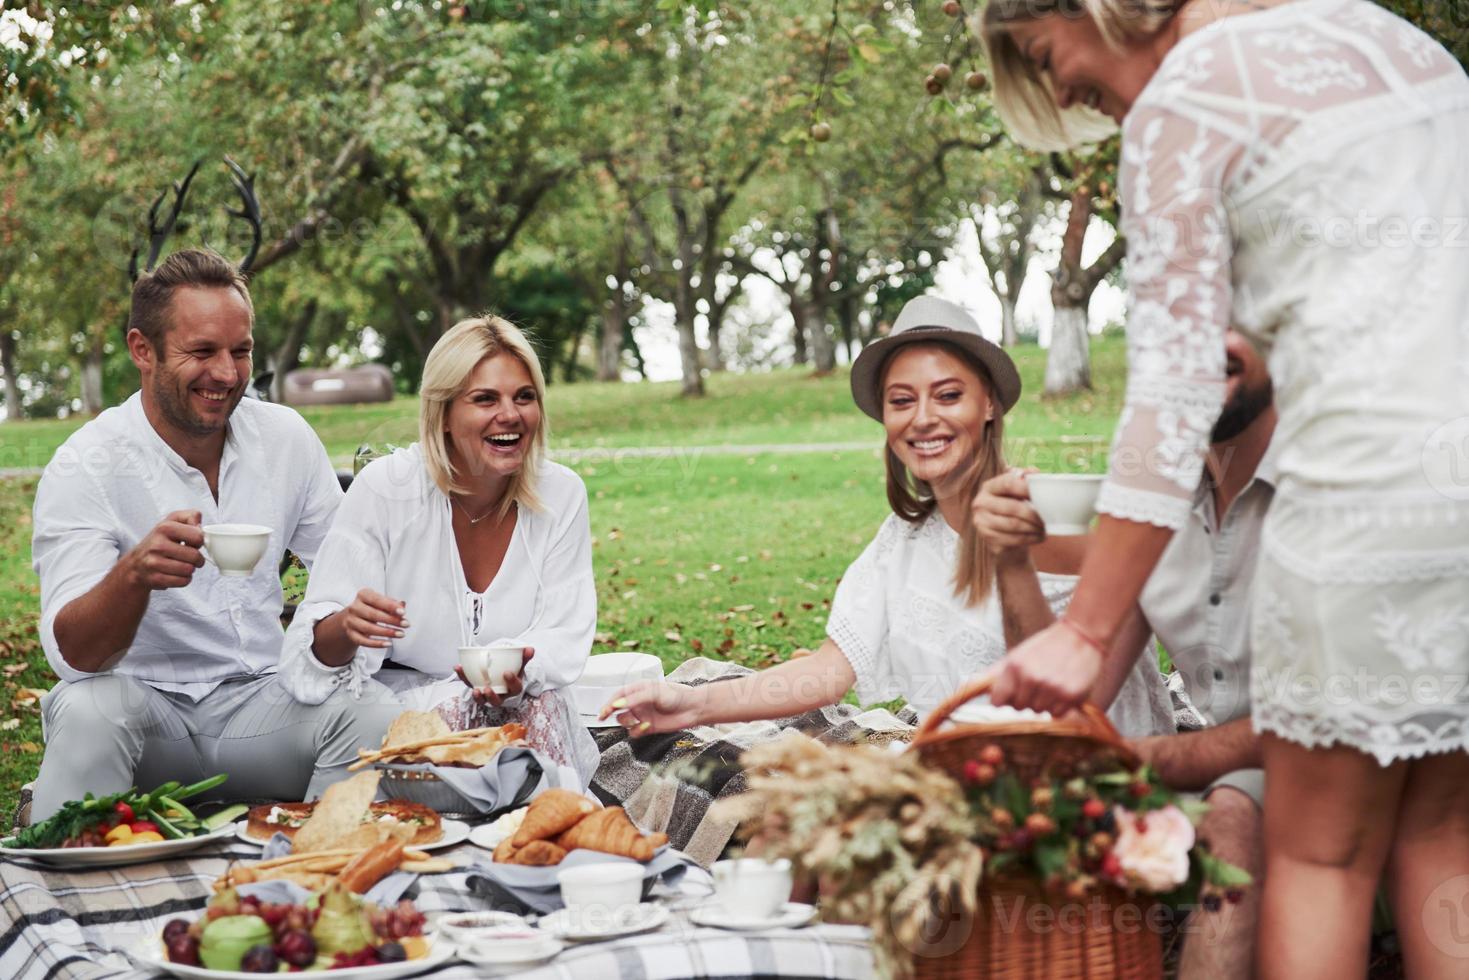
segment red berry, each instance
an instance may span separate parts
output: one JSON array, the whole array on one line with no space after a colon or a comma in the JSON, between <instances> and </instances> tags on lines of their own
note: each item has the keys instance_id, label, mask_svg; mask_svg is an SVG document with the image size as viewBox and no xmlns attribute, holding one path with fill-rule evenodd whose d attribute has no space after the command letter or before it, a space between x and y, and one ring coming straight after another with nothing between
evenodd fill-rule
<instances>
[{"instance_id":1,"label":"red berry","mask_svg":"<svg viewBox=\"0 0 1469 980\"><path fill-rule=\"evenodd\" d=\"M1031 796L1031 803L1034 808L1039 809L1047 809L1054 803L1054 794L1052 789L1048 786L1043 786L1033 790Z\"/></svg>"},{"instance_id":2,"label":"red berry","mask_svg":"<svg viewBox=\"0 0 1469 980\"><path fill-rule=\"evenodd\" d=\"M1140 781L1136 781L1131 784L1129 788L1131 795L1139 799L1146 797L1151 793L1151 788L1146 782Z\"/></svg>"},{"instance_id":3,"label":"red berry","mask_svg":"<svg viewBox=\"0 0 1469 980\"><path fill-rule=\"evenodd\" d=\"M977 91L984 89L987 83L987 79L984 73L979 71L975 71L967 74L965 80L965 84L970 90Z\"/></svg>"},{"instance_id":4,"label":"red berry","mask_svg":"<svg viewBox=\"0 0 1469 980\"><path fill-rule=\"evenodd\" d=\"M1123 872L1120 860L1115 853L1110 851L1101 859L1100 869L1101 873L1106 877L1113 879L1121 879Z\"/></svg>"},{"instance_id":5,"label":"red berry","mask_svg":"<svg viewBox=\"0 0 1469 980\"><path fill-rule=\"evenodd\" d=\"M944 84L931 74L925 78L925 86L926 90L930 96L938 96L943 92Z\"/></svg>"},{"instance_id":6,"label":"red berry","mask_svg":"<svg viewBox=\"0 0 1469 980\"><path fill-rule=\"evenodd\" d=\"M997 768L1003 765L1005 760L1005 756L1003 751L998 745L992 744L988 744L981 749L979 756L979 760L983 763Z\"/></svg>"},{"instance_id":7,"label":"red berry","mask_svg":"<svg viewBox=\"0 0 1469 980\"><path fill-rule=\"evenodd\" d=\"M942 9L945 15L951 17L957 17L961 15L962 11L962 7L959 0L944 0Z\"/></svg>"},{"instance_id":8,"label":"red berry","mask_svg":"<svg viewBox=\"0 0 1469 980\"><path fill-rule=\"evenodd\" d=\"M1106 812L1106 806L1100 799L1092 798L1087 800L1083 803L1082 810L1083 816L1088 819L1095 820L1103 816Z\"/></svg>"},{"instance_id":9,"label":"red berry","mask_svg":"<svg viewBox=\"0 0 1469 980\"><path fill-rule=\"evenodd\" d=\"M963 770L963 777L967 782L974 783L978 782L978 777L981 763L973 759L964 761Z\"/></svg>"}]
</instances>

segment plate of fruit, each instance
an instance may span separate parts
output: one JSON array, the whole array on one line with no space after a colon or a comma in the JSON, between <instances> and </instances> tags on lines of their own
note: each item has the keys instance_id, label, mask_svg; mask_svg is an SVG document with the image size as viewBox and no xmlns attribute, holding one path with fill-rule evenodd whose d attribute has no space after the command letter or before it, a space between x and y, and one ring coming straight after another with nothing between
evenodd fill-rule
<instances>
[{"instance_id":1,"label":"plate of fruit","mask_svg":"<svg viewBox=\"0 0 1469 980\"><path fill-rule=\"evenodd\" d=\"M171 781L146 794L135 790L99 797L89 794L81 800L68 801L50 818L22 829L17 835L0 840L0 853L9 858L30 858L60 867L117 866L167 858L197 848L211 840L234 835L233 821L248 809L242 805L228 808L206 817L199 817L182 802L219 786L227 777L218 775L189 786Z\"/></svg>"},{"instance_id":2,"label":"plate of fruit","mask_svg":"<svg viewBox=\"0 0 1469 980\"><path fill-rule=\"evenodd\" d=\"M271 902L230 889L213 896L203 915L191 922L180 917L169 921L157 938L140 951L140 958L148 965L187 980L249 980L267 972L325 972L335 980L390 980L433 968L452 957L453 945L425 933L425 918L408 899L383 909L337 884L299 903Z\"/></svg>"}]
</instances>

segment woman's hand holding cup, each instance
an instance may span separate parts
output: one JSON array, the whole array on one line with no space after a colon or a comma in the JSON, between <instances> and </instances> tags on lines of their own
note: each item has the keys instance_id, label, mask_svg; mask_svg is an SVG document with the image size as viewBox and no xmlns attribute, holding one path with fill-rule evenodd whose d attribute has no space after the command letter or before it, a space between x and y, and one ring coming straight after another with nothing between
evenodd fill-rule
<instances>
[{"instance_id":1,"label":"woman's hand holding cup","mask_svg":"<svg viewBox=\"0 0 1469 980\"><path fill-rule=\"evenodd\" d=\"M972 517L975 529L987 548L1002 562L1019 562L1028 558L1030 548L1047 540L1045 524L1031 503L1025 476L1035 470L1013 468L986 481L981 487L972 505Z\"/></svg>"},{"instance_id":2,"label":"woman's hand holding cup","mask_svg":"<svg viewBox=\"0 0 1469 980\"><path fill-rule=\"evenodd\" d=\"M357 647L388 648L393 640L404 636L408 624L405 604L400 600L385 596L373 590L364 588L358 592L352 603L343 610L342 626L346 635Z\"/></svg>"},{"instance_id":3,"label":"woman's hand holding cup","mask_svg":"<svg viewBox=\"0 0 1469 980\"><path fill-rule=\"evenodd\" d=\"M463 664L455 667L455 674L464 684L470 688L476 701L498 707L506 700L522 693L524 689L524 667L533 659L535 652L534 647L522 647L520 665L518 669L504 671L502 675L503 691L498 691L493 683L478 687L466 674ZM462 659L467 649L487 650L491 648L461 648L460 654Z\"/></svg>"}]
</instances>

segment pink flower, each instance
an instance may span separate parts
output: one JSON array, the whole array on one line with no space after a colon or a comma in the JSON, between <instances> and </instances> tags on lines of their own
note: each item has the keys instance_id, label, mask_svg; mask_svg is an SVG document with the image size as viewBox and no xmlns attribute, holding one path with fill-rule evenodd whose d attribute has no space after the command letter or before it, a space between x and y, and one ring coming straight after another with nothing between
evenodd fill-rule
<instances>
[{"instance_id":1,"label":"pink flower","mask_svg":"<svg viewBox=\"0 0 1469 980\"><path fill-rule=\"evenodd\" d=\"M1165 892L1185 882L1189 872L1189 853L1195 842L1195 830L1187 816L1175 806L1171 805L1140 816L1120 807L1114 809L1118 833L1113 850L1129 883L1148 892L1158 893Z\"/></svg>"}]
</instances>

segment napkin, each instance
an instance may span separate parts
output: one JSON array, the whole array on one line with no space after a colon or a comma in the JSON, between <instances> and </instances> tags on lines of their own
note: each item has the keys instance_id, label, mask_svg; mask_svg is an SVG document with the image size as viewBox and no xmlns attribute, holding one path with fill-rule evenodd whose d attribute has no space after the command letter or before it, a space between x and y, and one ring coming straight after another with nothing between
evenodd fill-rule
<instances>
[{"instance_id":1,"label":"napkin","mask_svg":"<svg viewBox=\"0 0 1469 980\"><path fill-rule=\"evenodd\" d=\"M569 868L612 862L638 864L629 858L583 849L575 849L556 866L534 867L482 861L477 861L465 875L464 888L473 895L489 901L491 908L504 911L548 913L563 908L557 872ZM683 853L665 845L643 866L645 887L658 882L671 889L677 889L681 880L692 870L697 873L702 871L694 861Z\"/></svg>"}]
</instances>

